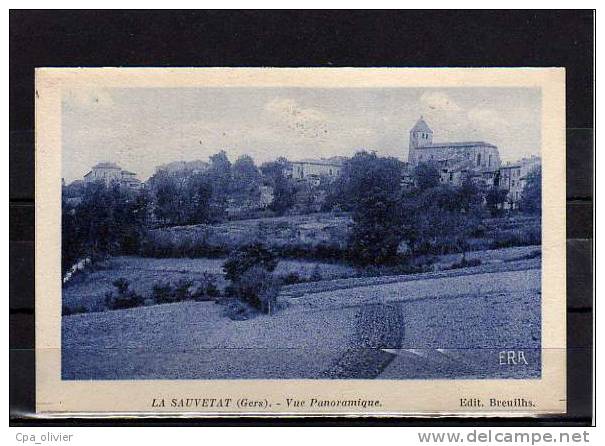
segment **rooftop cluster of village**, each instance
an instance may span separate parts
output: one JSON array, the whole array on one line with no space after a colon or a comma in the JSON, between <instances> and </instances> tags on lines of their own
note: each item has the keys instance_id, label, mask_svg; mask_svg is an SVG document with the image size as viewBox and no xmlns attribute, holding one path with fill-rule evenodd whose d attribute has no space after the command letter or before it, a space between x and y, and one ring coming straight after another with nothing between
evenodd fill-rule
<instances>
[{"instance_id":1,"label":"rooftop cluster of village","mask_svg":"<svg viewBox=\"0 0 605 446\"><path fill-rule=\"evenodd\" d=\"M498 149L495 145L484 141L433 142L433 131L421 116L409 132L407 162L402 163L401 181L404 186L414 186L414 169L421 163L431 164L438 170L441 183L459 186L466 180L470 180L481 188L496 187L507 192L507 206L515 208L515 203L519 201L529 173L541 165L541 158L537 156L522 159L512 163L502 163ZM331 157L331 158L288 160L283 163L284 175L294 181L304 183L311 187L319 187L322 181L332 181L340 176L346 157ZM144 188L146 184L137 179L135 173L123 169L113 162L99 162L83 178L84 183L102 181L108 185L114 183L133 189ZM177 161L156 167L156 173L178 174L179 172L200 173L207 171L210 167L210 163L199 160L192 161ZM260 188L260 194L255 205L259 207L267 207L273 199L273 186L266 181ZM322 198L320 192L319 197L320 203ZM263 169L258 173L262 175Z\"/></svg>"}]
</instances>

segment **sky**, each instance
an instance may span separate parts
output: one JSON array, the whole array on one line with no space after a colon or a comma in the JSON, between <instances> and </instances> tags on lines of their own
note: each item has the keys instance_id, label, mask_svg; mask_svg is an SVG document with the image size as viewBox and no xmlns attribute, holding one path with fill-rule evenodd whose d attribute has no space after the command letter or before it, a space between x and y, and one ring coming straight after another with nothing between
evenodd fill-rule
<instances>
[{"instance_id":1,"label":"sky","mask_svg":"<svg viewBox=\"0 0 605 446\"><path fill-rule=\"evenodd\" d=\"M407 160L409 131L421 115L432 129L434 142L484 141L497 145L502 161L512 161L541 152L541 91L535 88L274 88L122 88L72 89L64 92L62 107L62 174L67 182L80 179L98 162L109 161L135 173L143 181L154 173L156 166L178 160L204 160L220 150L225 150L232 162L243 154L251 155L257 164L283 156L291 160L337 156L352 156L358 149L374 150L380 155Z\"/></svg>"}]
</instances>

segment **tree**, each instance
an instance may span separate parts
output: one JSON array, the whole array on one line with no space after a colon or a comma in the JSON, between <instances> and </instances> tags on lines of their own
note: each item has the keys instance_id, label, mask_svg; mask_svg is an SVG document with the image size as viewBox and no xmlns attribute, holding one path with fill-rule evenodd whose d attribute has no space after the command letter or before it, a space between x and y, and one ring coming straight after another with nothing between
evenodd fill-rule
<instances>
[{"instance_id":1,"label":"tree","mask_svg":"<svg viewBox=\"0 0 605 446\"><path fill-rule=\"evenodd\" d=\"M144 234L147 222L148 208L150 204L150 200L147 190L134 191L124 188L117 184L113 184L108 191L111 195L113 210L113 225L116 239L115 241L117 249L120 253L129 254L136 254L140 247L140 243Z\"/></svg>"},{"instance_id":2,"label":"tree","mask_svg":"<svg viewBox=\"0 0 605 446\"><path fill-rule=\"evenodd\" d=\"M197 224L221 221L223 217L227 195L217 197L216 189L221 182L215 182L212 173L194 172L190 170L184 170L170 173L161 169L149 179L148 183L153 193L155 204L154 214L162 224L169 225Z\"/></svg>"},{"instance_id":3,"label":"tree","mask_svg":"<svg viewBox=\"0 0 605 446\"><path fill-rule=\"evenodd\" d=\"M430 188L438 186L440 183L440 177L439 173L437 169L433 164L425 163L419 163L414 170L414 176L416 187L422 191Z\"/></svg>"},{"instance_id":4,"label":"tree","mask_svg":"<svg viewBox=\"0 0 605 446\"><path fill-rule=\"evenodd\" d=\"M233 178L236 184L247 185L257 185L260 183L261 177L260 173L255 164L253 158L247 155L241 155L235 162L232 168Z\"/></svg>"},{"instance_id":5,"label":"tree","mask_svg":"<svg viewBox=\"0 0 605 446\"><path fill-rule=\"evenodd\" d=\"M482 205L482 195L477 186L469 177L466 177L460 186L457 190L459 196L460 202L459 206L462 213L466 214L467 218L476 217Z\"/></svg>"},{"instance_id":6,"label":"tree","mask_svg":"<svg viewBox=\"0 0 605 446\"><path fill-rule=\"evenodd\" d=\"M490 188L486 194L486 207L490 214L494 217L500 216L504 211L504 205L506 201L507 194L507 190L494 185Z\"/></svg>"},{"instance_id":7,"label":"tree","mask_svg":"<svg viewBox=\"0 0 605 446\"><path fill-rule=\"evenodd\" d=\"M481 220L481 197L478 190L469 182L459 187L455 187L448 185L441 185L423 190L417 194L409 196L405 206L407 210L404 227L406 228L405 238L415 252L420 253L443 254L447 252L465 252L468 248L468 238L477 228Z\"/></svg>"},{"instance_id":8,"label":"tree","mask_svg":"<svg viewBox=\"0 0 605 446\"><path fill-rule=\"evenodd\" d=\"M213 185L215 193L215 199L224 201L229 193L232 179L232 166L225 151L221 150L220 152L214 155L210 156L210 166L208 173Z\"/></svg>"},{"instance_id":9,"label":"tree","mask_svg":"<svg viewBox=\"0 0 605 446\"><path fill-rule=\"evenodd\" d=\"M522 192L521 200L519 204L520 210L525 213L535 215L541 215L542 186L541 169L538 167L529 173L526 178L526 183Z\"/></svg>"},{"instance_id":10,"label":"tree","mask_svg":"<svg viewBox=\"0 0 605 446\"><path fill-rule=\"evenodd\" d=\"M230 291L240 299L263 311L271 313L274 307L279 290L279 286L272 273L277 266L278 262L276 255L261 243L254 243L242 247L232 252L223 266L225 273L225 278L231 282Z\"/></svg>"},{"instance_id":11,"label":"tree","mask_svg":"<svg viewBox=\"0 0 605 446\"><path fill-rule=\"evenodd\" d=\"M180 200L179 195L178 185L174 177L165 171L161 170L149 179L149 183L154 191L155 199L155 216L164 224L176 224L178 219L179 203Z\"/></svg>"},{"instance_id":12,"label":"tree","mask_svg":"<svg viewBox=\"0 0 605 446\"><path fill-rule=\"evenodd\" d=\"M64 194L62 197L62 222L61 226L62 234L61 243L62 265L62 276L64 276L68 271L79 259L84 249L85 242L82 229L79 223L78 217L76 213L76 206L70 204Z\"/></svg>"},{"instance_id":13,"label":"tree","mask_svg":"<svg viewBox=\"0 0 605 446\"><path fill-rule=\"evenodd\" d=\"M145 228L149 202L149 198L145 190L135 191L121 187L117 182L108 186L103 182L87 183L83 190L80 202L76 205L70 205L67 201L63 200L62 219L62 247L63 271L65 272L81 259L88 258L93 262L108 255L123 253L132 253L138 250Z\"/></svg>"},{"instance_id":14,"label":"tree","mask_svg":"<svg viewBox=\"0 0 605 446\"><path fill-rule=\"evenodd\" d=\"M104 182L95 182L87 185L80 204L75 209L85 244L86 255L94 261L100 256L116 251L118 246L117 240L118 234L116 230L114 214L115 207L114 196L106 186Z\"/></svg>"},{"instance_id":15,"label":"tree","mask_svg":"<svg viewBox=\"0 0 605 446\"><path fill-rule=\"evenodd\" d=\"M295 200L294 195L296 191L292 180L286 176L285 172L290 169L290 164L286 158L279 158L275 161L264 163L261 167L262 172L268 185L273 187L273 200L269 208L281 216L283 214L295 204Z\"/></svg>"},{"instance_id":16,"label":"tree","mask_svg":"<svg viewBox=\"0 0 605 446\"><path fill-rule=\"evenodd\" d=\"M278 262L277 258L274 252L261 243L258 242L245 245L232 252L223 265L223 269L225 272L225 278L231 281L235 281L246 271L255 266L258 266L270 272L274 271L277 266Z\"/></svg>"},{"instance_id":17,"label":"tree","mask_svg":"<svg viewBox=\"0 0 605 446\"><path fill-rule=\"evenodd\" d=\"M326 211L338 210L343 211L351 211L352 206L355 202L354 197L349 196L346 188L347 184L348 173L346 171L346 162L343 168L343 172L335 179L325 186L326 194L326 198L322 208Z\"/></svg>"},{"instance_id":18,"label":"tree","mask_svg":"<svg viewBox=\"0 0 605 446\"><path fill-rule=\"evenodd\" d=\"M62 187L62 196L69 198L80 197L82 194L87 184L82 180L76 180Z\"/></svg>"},{"instance_id":19,"label":"tree","mask_svg":"<svg viewBox=\"0 0 605 446\"><path fill-rule=\"evenodd\" d=\"M247 155L243 155L236 160L232 168L233 180L231 188L231 194L238 202L243 203L247 201L257 201L260 195L261 174L255 165L253 159Z\"/></svg>"},{"instance_id":20,"label":"tree","mask_svg":"<svg viewBox=\"0 0 605 446\"><path fill-rule=\"evenodd\" d=\"M350 241L350 247L352 254L352 260L362 265L389 263L396 259L397 249L401 239L401 211L400 204L402 163L394 158L379 157L374 153L363 151L358 153L344 164L342 175L343 181L341 185L344 196L343 201L351 204L353 225Z\"/></svg>"},{"instance_id":21,"label":"tree","mask_svg":"<svg viewBox=\"0 0 605 446\"><path fill-rule=\"evenodd\" d=\"M206 175L198 173L189 177L186 188L187 204L187 220L189 224L198 224L212 222L216 217L214 214L211 202L213 194L213 188L209 178Z\"/></svg>"}]
</instances>

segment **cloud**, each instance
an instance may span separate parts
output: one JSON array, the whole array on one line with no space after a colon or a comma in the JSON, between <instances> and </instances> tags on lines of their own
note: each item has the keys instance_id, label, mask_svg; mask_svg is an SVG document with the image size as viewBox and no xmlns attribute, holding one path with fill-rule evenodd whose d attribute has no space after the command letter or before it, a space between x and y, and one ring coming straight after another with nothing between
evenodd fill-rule
<instances>
[{"instance_id":1,"label":"cloud","mask_svg":"<svg viewBox=\"0 0 605 446\"><path fill-rule=\"evenodd\" d=\"M497 131L508 125L507 122L496 110L475 107L469 110L467 115L471 125L483 129L493 131Z\"/></svg>"},{"instance_id":2,"label":"cloud","mask_svg":"<svg viewBox=\"0 0 605 446\"><path fill-rule=\"evenodd\" d=\"M301 137L322 138L326 136L328 132L327 121L327 116L319 110L302 106L295 100L288 98L276 98L265 104L265 110L278 122L284 125L293 133Z\"/></svg>"},{"instance_id":3,"label":"cloud","mask_svg":"<svg viewBox=\"0 0 605 446\"><path fill-rule=\"evenodd\" d=\"M509 126L508 122L501 114L493 108L474 104L466 104L462 105L446 93L438 91L427 91L421 95L420 102L423 112L433 123L435 127L441 129L440 133L443 138L487 138L500 136Z\"/></svg>"},{"instance_id":4,"label":"cloud","mask_svg":"<svg viewBox=\"0 0 605 446\"><path fill-rule=\"evenodd\" d=\"M446 93L435 91L427 92L421 95L420 101L421 105L427 110L439 112L457 112L461 110L461 107L449 97Z\"/></svg>"}]
</instances>

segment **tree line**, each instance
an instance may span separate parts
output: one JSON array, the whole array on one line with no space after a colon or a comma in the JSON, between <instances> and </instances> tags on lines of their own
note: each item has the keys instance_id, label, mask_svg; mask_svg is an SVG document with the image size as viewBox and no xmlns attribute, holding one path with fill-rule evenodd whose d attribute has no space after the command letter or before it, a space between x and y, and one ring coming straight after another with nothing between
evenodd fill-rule
<instances>
[{"instance_id":1,"label":"tree line","mask_svg":"<svg viewBox=\"0 0 605 446\"><path fill-rule=\"evenodd\" d=\"M292 213L307 213L317 209L317 196L322 193L321 210L327 211L337 209L350 212L354 222L348 242L349 258L363 265L395 262L400 258L402 245L412 254L445 250L465 252L469 238L477 229L482 219L489 215L496 216L502 212L506 193L496 187L487 191L479 190L470 180L457 187L440 183L439 173L433 165L419 164L413 172L414 187L402 186L403 163L396 158L380 157L374 153L362 151L344 163L341 175L334 181L323 178L318 186L312 186L307 182L297 182L287 175L289 161L282 158L256 166L252 158L244 155L232 163L222 151L210 157L210 164L207 170L168 172L161 169L149 179L145 188L135 191L116 184L106 185L102 182L72 184L63 188L62 216L62 242L63 274L82 257L94 260L109 254L137 254L141 249L145 234L151 223L165 225L210 224L225 221L227 205L244 206L258 201L262 186L271 186L273 199L269 207L274 216ZM537 171L529 175L519 208L526 213L539 214L541 199L541 174Z\"/></svg>"},{"instance_id":2,"label":"tree line","mask_svg":"<svg viewBox=\"0 0 605 446\"><path fill-rule=\"evenodd\" d=\"M361 151L345 162L341 176L334 184L330 196L330 204L351 212L353 225L349 239L350 258L360 265L397 263L401 258L403 245L407 254L440 254L446 252L466 252L469 248L469 238L478 232L483 219L490 216L500 216L504 210L507 193L496 184L486 191L479 188L467 177L460 186L442 183L437 168L431 164L421 163L413 170L413 187L404 187L401 182L401 174L404 164L396 158L378 156L373 152ZM519 206L520 211L530 214L539 214L541 210L541 175L538 169L528 176Z\"/></svg>"}]
</instances>

